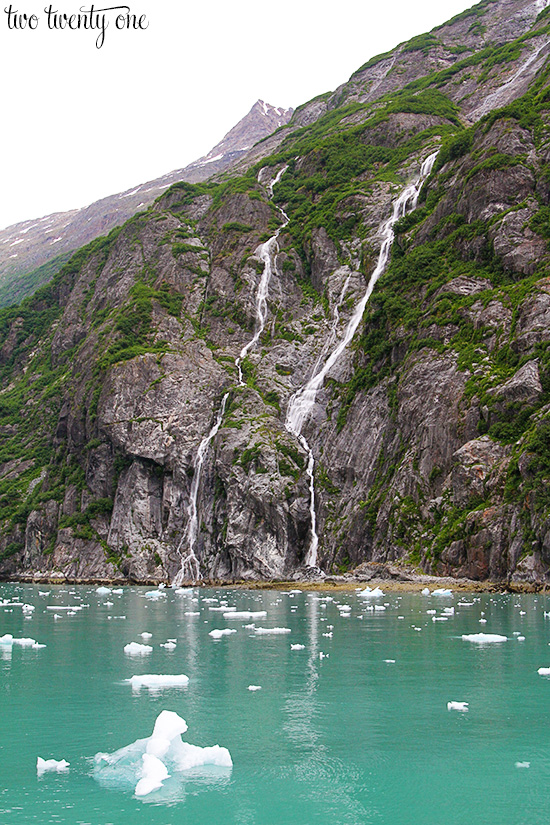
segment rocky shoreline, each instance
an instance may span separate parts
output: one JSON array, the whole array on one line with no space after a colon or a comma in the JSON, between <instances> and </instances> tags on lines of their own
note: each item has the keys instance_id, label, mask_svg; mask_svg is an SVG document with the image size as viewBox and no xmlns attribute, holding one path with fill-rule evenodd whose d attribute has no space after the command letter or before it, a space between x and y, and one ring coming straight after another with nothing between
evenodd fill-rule
<instances>
[{"instance_id":1,"label":"rocky shoreline","mask_svg":"<svg viewBox=\"0 0 550 825\"><path fill-rule=\"evenodd\" d=\"M465 578L441 577L424 574L409 566L373 563L364 563L351 572L341 575L326 575L317 568L305 568L297 571L291 579L247 580L227 580L203 579L197 582L188 582L185 586L202 587L219 587L260 590L265 589L283 590L298 587L302 590L343 591L356 589L365 584L381 587L389 592L416 592L426 588L446 587L456 591L479 592L544 593L550 591L548 583L537 581L508 581L476 580ZM170 581L154 578L137 581L120 578L88 577L67 577L60 571L43 572L37 571L33 573L24 573L7 576L0 581L12 583L90 585L117 585L155 587L161 585L170 586Z\"/></svg>"}]
</instances>

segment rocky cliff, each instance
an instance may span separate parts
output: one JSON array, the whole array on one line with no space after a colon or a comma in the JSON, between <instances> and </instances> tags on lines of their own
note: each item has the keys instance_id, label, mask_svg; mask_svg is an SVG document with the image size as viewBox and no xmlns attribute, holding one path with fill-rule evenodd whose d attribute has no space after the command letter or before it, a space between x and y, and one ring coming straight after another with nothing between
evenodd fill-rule
<instances>
[{"instance_id":1,"label":"rocky cliff","mask_svg":"<svg viewBox=\"0 0 550 825\"><path fill-rule=\"evenodd\" d=\"M549 10L526 0L484 0L445 25L369 62L338 91L299 108L287 128L253 148L232 178L170 187L149 210L76 253L47 288L0 316L1 415L0 500L2 574L57 571L74 578L185 579L197 575L218 579L289 577L308 561L328 572L346 571L366 561L404 560L427 572L485 580L547 582L550 563L550 271L550 171ZM338 350L376 271L382 241L394 236L390 259L358 319L350 345ZM287 414L306 387L308 407L300 428L290 426ZM421 167L437 151L433 168L420 189ZM398 213L392 205L406 192L408 207Z\"/></svg>"}]
</instances>

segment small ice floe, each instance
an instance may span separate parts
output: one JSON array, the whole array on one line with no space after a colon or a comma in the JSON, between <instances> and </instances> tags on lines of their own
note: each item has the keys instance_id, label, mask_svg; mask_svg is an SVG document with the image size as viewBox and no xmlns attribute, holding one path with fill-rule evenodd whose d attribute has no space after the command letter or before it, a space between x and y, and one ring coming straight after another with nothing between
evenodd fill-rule
<instances>
[{"instance_id":1,"label":"small ice floe","mask_svg":"<svg viewBox=\"0 0 550 825\"><path fill-rule=\"evenodd\" d=\"M194 617L200 616L200 612L196 611L186 611L184 614L185 616Z\"/></svg>"},{"instance_id":2,"label":"small ice floe","mask_svg":"<svg viewBox=\"0 0 550 825\"><path fill-rule=\"evenodd\" d=\"M41 596L45 597L50 595L51 591L40 591L39 589L38 594Z\"/></svg>"},{"instance_id":3,"label":"small ice floe","mask_svg":"<svg viewBox=\"0 0 550 825\"><path fill-rule=\"evenodd\" d=\"M22 612L25 613L31 613L35 610L35 606L30 604L23 604L22 607Z\"/></svg>"},{"instance_id":4,"label":"small ice floe","mask_svg":"<svg viewBox=\"0 0 550 825\"><path fill-rule=\"evenodd\" d=\"M215 629L211 631L210 630L209 635L214 639L219 639L225 636L233 634L237 632L235 629Z\"/></svg>"},{"instance_id":5,"label":"small ice floe","mask_svg":"<svg viewBox=\"0 0 550 825\"><path fill-rule=\"evenodd\" d=\"M267 617L267 611L236 611L223 613L223 618L230 620L247 620L265 618Z\"/></svg>"},{"instance_id":6,"label":"small ice floe","mask_svg":"<svg viewBox=\"0 0 550 825\"><path fill-rule=\"evenodd\" d=\"M53 772L62 773L68 771L70 763L64 759L60 760L51 759L45 760L41 757L37 757L37 775L40 776L47 772Z\"/></svg>"},{"instance_id":7,"label":"small ice floe","mask_svg":"<svg viewBox=\"0 0 550 825\"><path fill-rule=\"evenodd\" d=\"M374 607L374 611L377 612L382 612L386 610L386 606L384 605L375 605Z\"/></svg>"},{"instance_id":8,"label":"small ice floe","mask_svg":"<svg viewBox=\"0 0 550 825\"><path fill-rule=\"evenodd\" d=\"M257 685L249 685L248 688L248 690L253 692L258 691L262 689L261 686Z\"/></svg>"},{"instance_id":9,"label":"small ice floe","mask_svg":"<svg viewBox=\"0 0 550 825\"><path fill-rule=\"evenodd\" d=\"M537 672L539 675L544 676L550 676L550 667L540 667Z\"/></svg>"},{"instance_id":10,"label":"small ice floe","mask_svg":"<svg viewBox=\"0 0 550 825\"><path fill-rule=\"evenodd\" d=\"M443 612L443 614L451 616L452 614L453 616L455 612L455 608L453 607L444 607Z\"/></svg>"},{"instance_id":11,"label":"small ice floe","mask_svg":"<svg viewBox=\"0 0 550 825\"><path fill-rule=\"evenodd\" d=\"M385 595L383 591L378 587L371 589L370 587L366 587L364 590L360 591L358 595L364 598L370 599L373 598L377 598L381 597Z\"/></svg>"},{"instance_id":12,"label":"small ice floe","mask_svg":"<svg viewBox=\"0 0 550 825\"><path fill-rule=\"evenodd\" d=\"M450 589L440 588L434 590L431 595L436 596L446 597L451 596L454 592Z\"/></svg>"},{"instance_id":13,"label":"small ice floe","mask_svg":"<svg viewBox=\"0 0 550 825\"><path fill-rule=\"evenodd\" d=\"M429 595L430 595L430 589L426 587L422 589L421 594L426 596Z\"/></svg>"},{"instance_id":14,"label":"small ice floe","mask_svg":"<svg viewBox=\"0 0 550 825\"><path fill-rule=\"evenodd\" d=\"M152 638L152 633L148 632L145 631L140 634L141 638L145 639L149 639Z\"/></svg>"},{"instance_id":15,"label":"small ice floe","mask_svg":"<svg viewBox=\"0 0 550 825\"><path fill-rule=\"evenodd\" d=\"M432 616L432 622L444 621L448 621L448 616Z\"/></svg>"},{"instance_id":16,"label":"small ice floe","mask_svg":"<svg viewBox=\"0 0 550 825\"><path fill-rule=\"evenodd\" d=\"M112 592L111 588L102 586L96 589L96 593L101 596L107 595L111 593Z\"/></svg>"},{"instance_id":17,"label":"small ice floe","mask_svg":"<svg viewBox=\"0 0 550 825\"><path fill-rule=\"evenodd\" d=\"M479 623L486 624L487 622L488 621L484 618L480 618Z\"/></svg>"},{"instance_id":18,"label":"small ice floe","mask_svg":"<svg viewBox=\"0 0 550 825\"><path fill-rule=\"evenodd\" d=\"M462 607L473 606L474 604L474 602L462 601L457 603L457 606Z\"/></svg>"},{"instance_id":19,"label":"small ice floe","mask_svg":"<svg viewBox=\"0 0 550 825\"><path fill-rule=\"evenodd\" d=\"M202 599L203 603L208 604L214 604L218 602L220 600L216 597L207 597Z\"/></svg>"},{"instance_id":20,"label":"small ice floe","mask_svg":"<svg viewBox=\"0 0 550 825\"><path fill-rule=\"evenodd\" d=\"M340 612L348 612L352 610L351 606L350 605L342 604L337 604L336 606Z\"/></svg>"},{"instance_id":21,"label":"small ice floe","mask_svg":"<svg viewBox=\"0 0 550 825\"><path fill-rule=\"evenodd\" d=\"M279 635L286 634L291 632L291 628L280 627L268 628L258 627L254 628L256 634L261 635Z\"/></svg>"},{"instance_id":22,"label":"small ice floe","mask_svg":"<svg viewBox=\"0 0 550 825\"><path fill-rule=\"evenodd\" d=\"M162 788L164 780L177 774L207 765L222 768L232 768L232 759L228 750L217 745L203 748L182 741L181 735L187 731L187 723L174 712L164 710L158 716L151 736L137 741L112 753L97 753L94 758L95 763L94 778L101 784L110 789L117 788L133 790L137 797L144 797Z\"/></svg>"},{"instance_id":23,"label":"small ice floe","mask_svg":"<svg viewBox=\"0 0 550 825\"><path fill-rule=\"evenodd\" d=\"M519 635L517 637L517 641L521 641L519 642L525 641L525 636Z\"/></svg>"},{"instance_id":24,"label":"small ice floe","mask_svg":"<svg viewBox=\"0 0 550 825\"><path fill-rule=\"evenodd\" d=\"M333 637L333 633L331 632L326 632L328 633L323 633L322 636L327 638L331 638Z\"/></svg>"},{"instance_id":25,"label":"small ice floe","mask_svg":"<svg viewBox=\"0 0 550 825\"><path fill-rule=\"evenodd\" d=\"M125 681L130 684L134 692L139 692L143 687L151 692L158 692L163 689L184 687L188 685L189 681L189 677L183 674L173 675L146 674L144 675L135 675Z\"/></svg>"},{"instance_id":26,"label":"small ice floe","mask_svg":"<svg viewBox=\"0 0 550 825\"><path fill-rule=\"evenodd\" d=\"M119 589L113 589L112 592L113 595L122 595L124 591L122 588L117 588Z\"/></svg>"},{"instance_id":27,"label":"small ice floe","mask_svg":"<svg viewBox=\"0 0 550 825\"><path fill-rule=\"evenodd\" d=\"M468 641L474 643L483 644L498 643L507 641L507 636L496 634L492 634L479 633L475 634L463 634L461 638L465 641Z\"/></svg>"},{"instance_id":28,"label":"small ice floe","mask_svg":"<svg viewBox=\"0 0 550 825\"><path fill-rule=\"evenodd\" d=\"M426 614L429 615L436 615L437 611L434 609L428 609L430 610L426 610Z\"/></svg>"},{"instance_id":29,"label":"small ice floe","mask_svg":"<svg viewBox=\"0 0 550 825\"><path fill-rule=\"evenodd\" d=\"M305 649L305 645L301 644L291 644L290 647L291 650L301 650Z\"/></svg>"},{"instance_id":30,"label":"small ice floe","mask_svg":"<svg viewBox=\"0 0 550 825\"><path fill-rule=\"evenodd\" d=\"M530 768L530 762L526 761L522 762L519 762L519 761L515 763L515 767L519 769Z\"/></svg>"},{"instance_id":31,"label":"small ice floe","mask_svg":"<svg viewBox=\"0 0 550 825\"><path fill-rule=\"evenodd\" d=\"M211 606L209 607L209 611L216 612L229 613L236 612L236 608L224 605L222 606Z\"/></svg>"},{"instance_id":32,"label":"small ice floe","mask_svg":"<svg viewBox=\"0 0 550 825\"><path fill-rule=\"evenodd\" d=\"M171 641L167 641L166 643L160 643L160 647L164 648L167 650L172 651L176 649L177 645L175 642Z\"/></svg>"},{"instance_id":33,"label":"small ice floe","mask_svg":"<svg viewBox=\"0 0 550 825\"><path fill-rule=\"evenodd\" d=\"M469 703L461 701L447 701L447 707L448 711L454 710L462 712L468 712L469 708Z\"/></svg>"},{"instance_id":34,"label":"small ice floe","mask_svg":"<svg viewBox=\"0 0 550 825\"><path fill-rule=\"evenodd\" d=\"M157 589L152 591L147 591L144 595L147 599L155 601L162 599L166 597L166 593L162 590Z\"/></svg>"},{"instance_id":35,"label":"small ice floe","mask_svg":"<svg viewBox=\"0 0 550 825\"><path fill-rule=\"evenodd\" d=\"M34 638L16 638L9 634L4 634L0 639L0 646L7 647L11 647L15 645L25 648L38 649L42 649L47 646L43 644L39 644Z\"/></svg>"},{"instance_id":36,"label":"small ice floe","mask_svg":"<svg viewBox=\"0 0 550 825\"><path fill-rule=\"evenodd\" d=\"M139 656L146 655L150 654L153 650L152 646L133 642L124 646L124 652L128 655L135 656Z\"/></svg>"},{"instance_id":37,"label":"small ice floe","mask_svg":"<svg viewBox=\"0 0 550 825\"><path fill-rule=\"evenodd\" d=\"M193 592L192 588L176 588L173 592L177 595L187 595L192 593Z\"/></svg>"},{"instance_id":38,"label":"small ice floe","mask_svg":"<svg viewBox=\"0 0 550 825\"><path fill-rule=\"evenodd\" d=\"M387 659L383 660L386 663L393 664L397 661L394 659Z\"/></svg>"}]
</instances>

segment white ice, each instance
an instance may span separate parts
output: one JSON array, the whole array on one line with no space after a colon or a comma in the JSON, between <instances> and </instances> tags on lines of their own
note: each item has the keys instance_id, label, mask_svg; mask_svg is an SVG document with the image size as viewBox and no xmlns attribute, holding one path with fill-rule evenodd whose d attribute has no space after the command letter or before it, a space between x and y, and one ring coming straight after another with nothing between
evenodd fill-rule
<instances>
[{"instance_id":1,"label":"white ice","mask_svg":"<svg viewBox=\"0 0 550 825\"><path fill-rule=\"evenodd\" d=\"M131 685L133 690L138 692L142 687L155 692L161 689L186 686L189 682L189 677L183 674L172 675L146 674L144 675L135 675L126 681Z\"/></svg>"},{"instance_id":2,"label":"white ice","mask_svg":"<svg viewBox=\"0 0 550 825\"><path fill-rule=\"evenodd\" d=\"M160 646L170 651L174 650L177 646L176 642L170 641L165 642L167 643L161 643Z\"/></svg>"},{"instance_id":3,"label":"white ice","mask_svg":"<svg viewBox=\"0 0 550 825\"><path fill-rule=\"evenodd\" d=\"M378 587L374 589L367 587L358 594L362 597L370 599L371 598L377 598L385 595L383 591Z\"/></svg>"},{"instance_id":4,"label":"white ice","mask_svg":"<svg viewBox=\"0 0 550 825\"><path fill-rule=\"evenodd\" d=\"M111 588L102 586L96 589L96 593L101 596L110 594L112 592Z\"/></svg>"},{"instance_id":5,"label":"white ice","mask_svg":"<svg viewBox=\"0 0 550 825\"><path fill-rule=\"evenodd\" d=\"M519 769L525 768L529 768L530 766L530 762L526 761L524 762L516 762L515 765L516 768L521 768Z\"/></svg>"},{"instance_id":6,"label":"white ice","mask_svg":"<svg viewBox=\"0 0 550 825\"><path fill-rule=\"evenodd\" d=\"M167 768L159 758L149 753L142 754L142 776L135 788L135 795L139 797L147 795L153 791L161 788L165 779L170 778Z\"/></svg>"},{"instance_id":7,"label":"white ice","mask_svg":"<svg viewBox=\"0 0 550 825\"><path fill-rule=\"evenodd\" d=\"M132 642L124 646L124 652L129 655L145 655L150 654L153 650L152 646Z\"/></svg>"},{"instance_id":8,"label":"white ice","mask_svg":"<svg viewBox=\"0 0 550 825\"><path fill-rule=\"evenodd\" d=\"M235 629L215 629L211 631L210 630L209 635L215 639L219 639L224 636L233 634L237 632Z\"/></svg>"},{"instance_id":9,"label":"white ice","mask_svg":"<svg viewBox=\"0 0 550 825\"><path fill-rule=\"evenodd\" d=\"M51 759L45 760L41 757L37 757L37 775L40 776L47 772L55 772L59 773L68 771L70 763L63 759L58 761L59 760Z\"/></svg>"},{"instance_id":10,"label":"white ice","mask_svg":"<svg viewBox=\"0 0 550 825\"><path fill-rule=\"evenodd\" d=\"M450 712L450 710L454 710L463 712L467 712L469 709L469 703L461 701L448 701L447 704L447 708Z\"/></svg>"},{"instance_id":11,"label":"white ice","mask_svg":"<svg viewBox=\"0 0 550 825\"><path fill-rule=\"evenodd\" d=\"M225 768L232 768L232 759L228 750L217 745L202 748L183 742L180 735L187 731L187 723L173 711L162 711L158 716L151 736L137 741L110 754L98 753L95 757L96 768L94 774L96 779L109 787L120 786L128 786L129 782L135 783L135 795L141 797L161 788L164 780L177 773L206 765L212 765Z\"/></svg>"},{"instance_id":12,"label":"white ice","mask_svg":"<svg viewBox=\"0 0 550 825\"><path fill-rule=\"evenodd\" d=\"M249 685L248 688L248 690L253 692L258 691L262 689L261 686L255 685Z\"/></svg>"},{"instance_id":13,"label":"white ice","mask_svg":"<svg viewBox=\"0 0 550 825\"><path fill-rule=\"evenodd\" d=\"M431 595L438 596L447 597L452 595L453 591L450 589L441 588L439 589L435 589L432 593Z\"/></svg>"},{"instance_id":14,"label":"white ice","mask_svg":"<svg viewBox=\"0 0 550 825\"><path fill-rule=\"evenodd\" d=\"M291 644L290 647L291 650L301 650L305 649L305 645L301 644Z\"/></svg>"},{"instance_id":15,"label":"white ice","mask_svg":"<svg viewBox=\"0 0 550 825\"><path fill-rule=\"evenodd\" d=\"M286 634L291 632L291 628L277 627L272 628L254 628L256 634L261 635L269 635L267 634L273 635Z\"/></svg>"},{"instance_id":16,"label":"white ice","mask_svg":"<svg viewBox=\"0 0 550 825\"><path fill-rule=\"evenodd\" d=\"M152 633L148 632L143 632L140 634L142 639L148 639L152 638Z\"/></svg>"},{"instance_id":17,"label":"white ice","mask_svg":"<svg viewBox=\"0 0 550 825\"><path fill-rule=\"evenodd\" d=\"M429 588L425 587L427 588L422 589L421 594L424 595L430 595L430 591Z\"/></svg>"},{"instance_id":18,"label":"white ice","mask_svg":"<svg viewBox=\"0 0 550 825\"><path fill-rule=\"evenodd\" d=\"M478 634L462 634L462 640L469 641L475 643L483 644L488 643L496 643L503 642L507 641L507 636L495 634L476 633Z\"/></svg>"},{"instance_id":19,"label":"white ice","mask_svg":"<svg viewBox=\"0 0 550 825\"><path fill-rule=\"evenodd\" d=\"M267 611L236 611L229 613L223 613L223 619L247 620L259 618L267 618Z\"/></svg>"},{"instance_id":20,"label":"white ice","mask_svg":"<svg viewBox=\"0 0 550 825\"><path fill-rule=\"evenodd\" d=\"M550 667L540 667L537 671L539 675L546 676L550 676Z\"/></svg>"}]
</instances>

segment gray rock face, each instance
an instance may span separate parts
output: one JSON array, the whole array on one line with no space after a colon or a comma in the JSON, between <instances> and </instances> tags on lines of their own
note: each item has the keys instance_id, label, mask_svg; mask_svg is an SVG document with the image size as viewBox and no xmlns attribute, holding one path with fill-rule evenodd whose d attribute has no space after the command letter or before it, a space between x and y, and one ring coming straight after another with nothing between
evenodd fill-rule
<instances>
[{"instance_id":1,"label":"gray rock face","mask_svg":"<svg viewBox=\"0 0 550 825\"><path fill-rule=\"evenodd\" d=\"M496 43L523 34L535 20L534 6L522 0L500 0L486 5L483 36L470 13L364 67L336 92L301 107L287 131L251 149L239 167L247 175L195 190L177 184L145 215L136 218L70 270L37 305L8 317L0 338L0 366L7 377L0 391L1 433L18 452L2 455L0 466L0 574L40 570L77 578L143 581L188 578L196 568L204 580L312 579L360 566L364 574L399 575L403 562L434 574L542 584L550 574L550 540L547 457L550 369L547 353L550 305L545 219L546 141L510 116L484 122L471 133L471 145L450 158L427 181L417 213L399 222L391 267L378 281L355 335L317 389L300 440L286 425L289 402L336 350L374 270L392 203L458 117L474 119L482 102L502 88L540 45L540 36L525 39L513 61L488 65L483 88L481 62L455 68L460 55L474 55L489 37ZM402 111L376 117L380 97L430 73L454 69L436 78L436 114L426 113L417 86ZM343 157L352 170L341 188L330 142L345 127L354 136L354 151ZM287 164L280 187L291 222L275 236L282 214L270 199L270 184ZM305 566L312 536L310 450L314 459L313 500L319 545L315 566ZM542 51L504 92L520 88ZM263 157L263 170L250 168Z\"/></svg>"}]
</instances>

